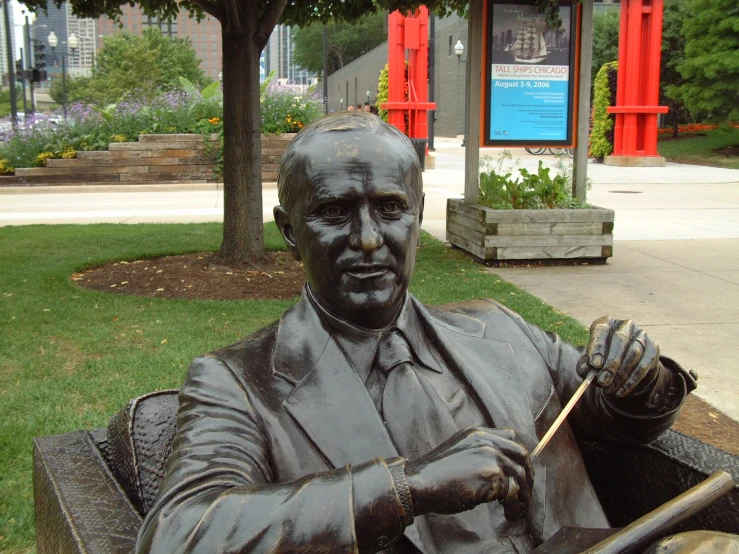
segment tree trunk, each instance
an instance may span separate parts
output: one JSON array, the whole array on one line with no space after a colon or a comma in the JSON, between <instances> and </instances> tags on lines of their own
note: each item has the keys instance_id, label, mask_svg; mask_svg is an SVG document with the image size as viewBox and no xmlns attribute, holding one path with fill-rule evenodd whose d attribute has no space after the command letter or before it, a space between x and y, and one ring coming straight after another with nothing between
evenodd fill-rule
<instances>
[{"instance_id":1,"label":"tree trunk","mask_svg":"<svg viewBox=\"0 0 739 554\"><path fill-rule=\"evenodd\" d=\"M224 151L223 173L224 185L224 212L223 241L216 258L217 262L224 265L257 264L265 258L263 230L262 185L261 172L261 130L259 66L260 51L255 38L254 21L244 17L244 27L241 33L230 32L225 24L222 31L223 45Z\"/></svg>"},{"instance_id":2,"label":"tree trunk","mask_svg":"<svg viewBox=\"0 0 739 554\"><path fill-rule=\"evenodd\" d=\"M679 135L679 125L678 112L679 108L676 102L671 102L672 106L673 123L672 128L673 126L672 137L677 139Z\"/></svg>"}]
</instances>

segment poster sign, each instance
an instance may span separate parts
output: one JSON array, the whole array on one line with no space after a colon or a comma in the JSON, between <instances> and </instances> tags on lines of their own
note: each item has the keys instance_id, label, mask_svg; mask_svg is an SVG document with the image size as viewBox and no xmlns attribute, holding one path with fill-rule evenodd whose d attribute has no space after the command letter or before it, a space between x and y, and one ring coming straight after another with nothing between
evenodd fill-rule
<instances>
[{"instance_id":1,"label":"poster sign","mask_svg":"<svg viewBox=\"0 0 739 554\"><path fill-rule=\"evenodd\" d=\"M548 26L543 15L539 13L535 4L522 0L511 2L492 0L488 5L486 74L487 78L487 95L485 119L485 145L531 145L568 146L572 140L572 123L574 80L574 40L571 33L575 30L573 5L560 1L561 28L555 30Z\"/></svg>"}]
</instances>

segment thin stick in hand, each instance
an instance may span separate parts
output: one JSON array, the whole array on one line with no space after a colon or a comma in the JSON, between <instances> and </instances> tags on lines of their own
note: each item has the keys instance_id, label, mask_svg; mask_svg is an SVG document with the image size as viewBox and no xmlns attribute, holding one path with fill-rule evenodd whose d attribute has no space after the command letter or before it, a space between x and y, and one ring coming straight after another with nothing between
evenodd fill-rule
<instances>
[{"instance_id":1,"label":"thin stick in hand","mask_svg":"<svg viewBox=\"0 0 739 554\"><path fill-rule=\"evenodd\" d=\"M530 456L532 464L549 442L558 429L597 375L599 370L595 369L591 369L584 380L564 407L561 412L543 437Z\"/></svg>"}]
</instances>

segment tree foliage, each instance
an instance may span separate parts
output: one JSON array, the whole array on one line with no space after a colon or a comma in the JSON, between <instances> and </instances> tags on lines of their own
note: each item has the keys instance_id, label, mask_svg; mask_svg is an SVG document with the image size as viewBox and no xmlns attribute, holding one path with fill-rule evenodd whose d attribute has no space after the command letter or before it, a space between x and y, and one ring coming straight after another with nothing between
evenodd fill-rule
<instances>
[{"instance_id":1,"label":"tree foliage","mask_svg":"<svg viewBox=\"0 0 739 554\"><path fill-rule=\"evenodd\" d=\"M681 99L694 117L699 114L714 120L739 120L739 37L739 12L735 0L687 0L682 25L682 34L685 40L684 60L676 66L684 82L669 88L668 94L672 97Z\"/></svg>"},{"instance_id":2,"label":"tree foliage","mask_svg":"<svg viewBox=\"0 0 739 554\"><path fill-rule=\"evenodd\" d=\"M175 88L180 84L179 77L183 77L201 86L206 85L209 80L200 68L198 58L189 38L168 38L155 28L144 30L143 36L138 36L125 32L105 38L103 47L99 53L92 75L69 79L66 85L68 102L81 101L102 106L113 103L135 91L144 97ZM50 91L52 97L59 104L62 100L61 82L56 81Z\"/></svg>"},{"instance_id":3,"label":"tree foliage","mask_svg":"<svg viewBox=\"0 0 739 554\"><path fill-rule=\"evenodd\" d=\"M334 22L327 24L328 54L327 67L328 75L373 49L387 40L387 32L384 25L385 17L384 11L364 16L354 23ZM323 70L323 24L315 23L303 28L297 28L293 31L294 45L294 60L297 65L311 72L321 75Z\"/></svg>"},{"instance_id":4,"label":"tree foliage","mask_svg":"<svg viewBox=\"0 0 739 554\"><path fill-rule=\"evenodd\" d=\"M663 15L660 81L661 101L668 105L670 109L668 116L672 123L673 129L673 136L678 136L678 129L679 123L688 121L689 117L678 92L679 86L683 84L683 80L678 68L684 61L685 40L682 31L683 21L688 16L687 7L688 0L665 0Z\"/></svg>"},{"instance_id":5,"label":"tree foliage","mask_svg":"<svg viewBox=\"0 0 739 554\"><path fill-rule=\"evenodd\" d=\"M618 59L618 47L620 23L620 13L618 9L610 9L596 12L593 17L593 47L591 71L593 81L596 75L602 66L608 62L615 61Z\"/></svg>"}]
</instances>

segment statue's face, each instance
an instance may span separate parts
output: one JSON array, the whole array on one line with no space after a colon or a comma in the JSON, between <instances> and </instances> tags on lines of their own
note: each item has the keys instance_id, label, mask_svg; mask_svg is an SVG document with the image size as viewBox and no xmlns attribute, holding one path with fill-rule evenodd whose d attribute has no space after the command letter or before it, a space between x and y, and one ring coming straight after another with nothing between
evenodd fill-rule
<instances>
[{"instance_id":1,"label":"statue's face","mask_svg":"<svg viewBox=\"0 0 739 554\"><path fill-rule=\"evenodd\" d=\"M422 198L416 198L410 168L402 164L396 151L410 148L396 137L358 132L331 132L318 136L305 146L307 153L303 161L302 182L296 184L296 197L292 216L278 217L277 221L293 254L303 261L309 286L322 305L344 319L368 328L379 328L389 324L399 308L409 284L414 265L422 213ZM280 219L290 220L282 224Z\"/></svg>"}]
</instances>

